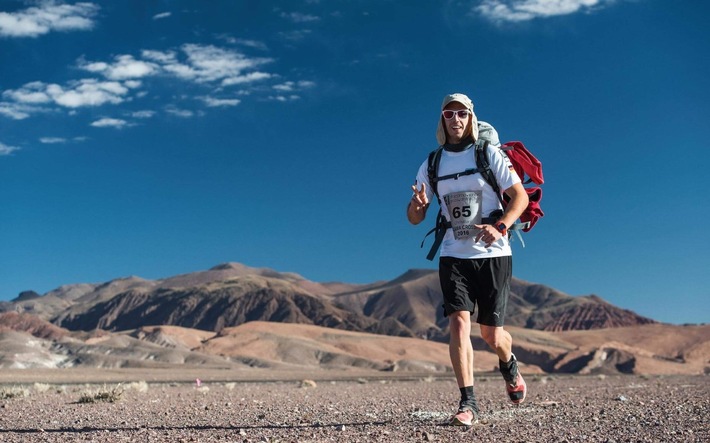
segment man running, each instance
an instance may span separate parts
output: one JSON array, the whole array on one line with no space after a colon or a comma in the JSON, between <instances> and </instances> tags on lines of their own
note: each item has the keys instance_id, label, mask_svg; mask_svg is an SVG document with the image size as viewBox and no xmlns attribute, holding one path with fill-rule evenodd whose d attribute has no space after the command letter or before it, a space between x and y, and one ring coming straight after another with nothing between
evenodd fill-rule
<instances>
[{"instance_id":1,"label":"man running","mask_svg":"<svg viewBox=\"0 0 710 443\"><path fill-rule=\"evenodd\" d=\"M490 167L499 186L511 199L504 209L494 190L482 177L480 173L463 175L457 173L477 168L473 147L478 137L478 122L473 110L473 103L465 94L449 94L444 98L437 128L437 142L444 147L435 177L441 177L436 182L441 209L448 227L441 246L439 266L439 277L443 295L445 315L449 318L450 336L449 353L461 396L457 411L451 420L451 425L470 426L477 421L479 410L474 392L473 351L471 340L471 316L478 305L478 317L482 338L499 355L501 372L505 380L507 394L513 403L518 404L524 401L526 394L526 385L519 371L516 359L512 352L512 336L503 328L512 272L512 251L508 241L507 230L519 217L528 204L528 197L519 177L498 147L489 145L488 151ZM427 159L418 171L407 213L409 222L416 225L423 221L434 193L429 179Z\"/></svg>"}]
</instances>

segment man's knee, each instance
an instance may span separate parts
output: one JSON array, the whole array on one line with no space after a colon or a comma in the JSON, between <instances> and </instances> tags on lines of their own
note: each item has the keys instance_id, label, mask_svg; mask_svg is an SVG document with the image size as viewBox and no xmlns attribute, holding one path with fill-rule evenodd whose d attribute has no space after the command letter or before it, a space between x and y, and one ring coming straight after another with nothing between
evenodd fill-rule
<instances>
[{"instance_id":1,"label":"man's knee","mask_svg":"<svg viewBox=\"0 0 710 443\"><path fill-rule=\"evenodd\" d=\"M457 336L463 335L470 334L470 313L463 311L457 311L449 315L449 322L450 332L452 337Z\"/></svg>"},{"instance_id":2,"label":"man's knee","mask_svg":"<svg viewBox=\"0 0 710 443\"><path fill-rule=\"evenodd\" d=\"M501 327L493 327L481 325L481 335L484 341L492 348L496 349L501 347L505 345L506 341L506 334L505 330Z\"/></svg>"}]
</instances>

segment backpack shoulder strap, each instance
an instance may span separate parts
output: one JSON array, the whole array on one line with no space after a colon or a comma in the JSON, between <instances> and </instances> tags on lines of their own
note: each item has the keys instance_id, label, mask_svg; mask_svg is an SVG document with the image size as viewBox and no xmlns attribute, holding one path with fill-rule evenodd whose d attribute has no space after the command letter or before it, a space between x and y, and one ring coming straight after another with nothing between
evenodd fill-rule
<instances>
[{"instance_id":1,"label":"backpack shoulder strap","mask_svg":"<svg viewBox=\"0 0 710 443\"><path fill-rule=\"evenodd\" d=\"M481 173L486 182L492 187L504 209L508 205L490 167L490 163L488 160L488 141L484 141L481 145L477 144L476 147L476 158L477 166L481 169L485 169ZM514 223L508 230L516 233L524 248L525 244L519 232L520 230L529 229L530 223L526 222L521 223Z\"/></svg>"},{"instance_id":2,"label":"backpack shoulder strap","mask_svg":"<svg viewBox=\"0 0 710 443\"><path fill-rule=\"evenodd\" d=\"M489 142L486 140L482 140L482 143L476 143L475 148L475 158L478 169L481 170L481 174L484 179L493 189L504 209L506 205L502 195L502 193L495 177L490 167L490 163L488 159L488 150Z\"/></svg>"},{"instance_id":3,"label":"backpack shoulder strap","mask_svg":"<svg viewBox=\"0 0 710 443\"><path fill-rule=\"evenodd\" d=\"M435 225L425 236L420 247L423 247L424 242L429 235L433 233L435 234L434 242L427 256L428 260L432 261L435 257L436 253L442 242L447 229L450 225L447 226L446 220L441 211L441 203L438 191L438 183L441 179L438 175L438 171L443 149L443 145L429 153L428 159L427 174L431 189L439 202L439 210L436 219Z\"/></svg>"},{"instance_id":4,"label":"backpack shoulder strap","mask_svg":"<svg viewBox=\"0 0 710 443\"><path fill-rule=\"evenodd\" d=\"M438 185L439 178L438 175L438 171L442 153L443 149L443 146L439 146L436 150L431 151L428 157L428 164L427 171L429 183L432 190L439 200Z\"/></svg>"}]
</instances>

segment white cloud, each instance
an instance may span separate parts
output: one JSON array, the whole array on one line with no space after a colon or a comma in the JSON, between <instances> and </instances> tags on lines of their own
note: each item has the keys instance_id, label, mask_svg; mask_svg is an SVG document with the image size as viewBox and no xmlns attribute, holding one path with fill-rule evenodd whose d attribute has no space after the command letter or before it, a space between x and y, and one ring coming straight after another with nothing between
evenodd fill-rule
<instances>
[{"instance_id":1,"label":"white cloud","mask_svg":"<svg viewBox=\"0 0 710 443\"><path fill-rule=\"evenodd\" d=\"M0 115L16 120L21 120L25 119L29 117L34 113L46 111L46 109L31 105L20 103L4 102L0 102Z\"/></svg>"},{"instance_id":2,"label":"white cloud","mask_svg":"<svg viewBox=\"0 0 710 443\"><path fill-rule=\"evenodd\" d=\"M316 85L316 83L312 81L299 81L298 84L299 88L303 89L315 87Z\"/></svg>"},{"instance_id":3,"label":"white cloud","mask_svg":"<svg viewBox=\"0 0 710 443\"><path fill-rule=\"evenodd\" d=\"M159 66L154 63L134 59L132 55L120 55L115 57L115 63L109 64L102 62L80 63L80 68L92 72L99 73L111 80L123 80L140 78L152 75L158 72Z\"/></svg>"},{"instance_id":4,"label":"white cloud","mask_svg":"<svg viewBox=\"0 0 710 443\"><path fill-rule=\"evenodd\" d=\"M147 110L143 110L141 111L137 111L132 113L131 116L135 118L139 118L143 119L152 118L156 113L155 111Z\"/></svg>"},{"instance_id":5,"label":"white cloud","mask_svg":"<svg viewBox=\"0 0 710 443\"><path fill-rule=\"evenodd\" d=\"M128 80L123 83L126 87L127 87L131 89L136 89L142 86L142 82L138 80Z\"/></svg>"},{"instance_id":6,"label":"white cloud","mask_svg":"<svg viewBox=\"0 0 710 443\"><path fill-rule=\"evenodd\" d=\"M159 63L164 64L176 63L177 61L176 53L173 51L144 50L143 50L141 52L142 57L146 59L152 60Z\"/></svg>"},{"instance_id":7,"label":"white cloud","mask_svg":"<svg viewBox=\"0 0 710 443\"><path fill-rule=\"evenodd\" d=\"M187 60L189 64L187 70L176 71L176 74L185 78L192 79L198 82L206 82L241 76L243 71L253 69L271 61L271 59L265 58L248 58L242 54L235 51L227 50L210 45L185 44L182 49L187 56Z\"/></svg>"},{"instance_id":8,"label":"white cloud","mask_svg":"<svg viewBox=\"0 0 710 443\"><path fill-rule=\"evenodd\" d=\"M28 118L30 114L17 108L17 105L13 103L0 103L0 115L16 120L22 120Z\"/></svg>"},{"instance_id":9,"label":"white cloud","mask_svg":"<svg viewBox=\"0 0 710 443\"><path fill-rule=\"evenodd\" d=\"M257 71L244 75L235 76L226 78L222 80L222 86L227 86L239 84L250 83L256 81L268 79L274 76L271 74Z\"/></svg>"},{"instance_id":10,"label":"white cloud","mask_svg":"<svg viewBox=\"0 0 710 443\"><path fill-rule=\"evenodd\" d=\"M43 137L39 138L39 141L44 144L62 144L82 142L86 141L88 138L84 136L78 136L69 139L60 137Z\"/></svg>"},{"instance_id":11,"label":"white cloud","mask_svg":"<svg viewBox=\"0 0 710 443\"><path fill-rule=\"evenodd\" d=\"M88 30L93 28L94 24L93 18L101 7L92 3L77 3L73 5L57 3L53 1L43 1L38 6L12 13L0 12L0 36L11 37L36 37L54 31Z\"/></svg>"},{"instance_id":12,"label":"white cloud","mask_svg":"<svg viewBox=\"0 0 710 443\"><path fill-rule=\"evenodd\" d=\"M289 20L295 23L303 23L319 21L321 19L318 17L313 15L296 12L287 13L283 11L280 15L281 17Z\"/></svg>"},{"instance_id":13,"label":"white cloud","mask_svg":"<svg viewBox=\"0 0 710 443\"><path fill-rule=\"evenodd\" d=\"M566 15L582 11L590 10L591 8L604 6L613 2L616 0L484 0L481 3L473 8L473 13L479 15L479 14L492 21L497 22L518 22L531 20L537 18L545 18L553 16Z\"/></svg>"},{"instance_id":14,"label":"white cloud","mask_svg":"<svg viewBox=\"0 0 710 443\"><path fill-rule=\"evenodd\" d=\"M62 144L67 142L68 141L64 138L56 137L40 137L39 141L44 144Z\"/></svg>"},{"instance_id":15,"label":"white cloud","mask_svg":"<svg viewBox=\"0 0 710 443\"><path fill-rule=\"evenodd\" d=\"M167 18L171 16L173 14L170 12L162 12L164 13L160 13L153 16L153 20L157 20Z\"/></svg>"},{"instance_id":16,"label":"white cloud","mask_svg":"<svg viewBox=\"0 0 710 443\"><path fill-rule=\"evenodd\" d=\"M11 154L15 151L19 150L21 148L6 145L1 142L0 143L0 156L10 155Z\"/></svg>"},{"instance_id":17,"label":"white cloud","mask_svg":"<svg viewBox=\"0 0 710 443\"><path fill-rule=\"evenodd\" d=\"M273 89L283 92L289 92L314 87L316 82L308 81L300 81L296 82L292 81L288 81L283 83L279 84L273 86Z\"/></svg>"},{"instance_id":18,"label":"white cloud","mask_svg":"<svg viewBox=\"0 0 710 443\"><path fill-rule=\"evenodd\" d=\"M69 83L68 87L55 84L48 84L41 82L31 82L16 90L8 90L3 92L3 96L22 104L44 104L52 102L60 106L71 108L75 108L87 106L98 106L107 103L117 104L124 102L129 89L119 82L111 81L102 82L94 79L83 79ZM37 110L28 107L25 111Z\"/></svg>"},{"instance_id":19,"label":"white cloud","mask_svg":"<svg viewBox=\"0 0 710 443\"><path fill-rule=\"evenodd\" d=\"M74 108L90 106L99 106L107 103L116 104L124 102L128 89L119 82L110 81L106 82L102 82L94 79L83 79L72 83L70 88L66 89L59 85L53 84L47 85L46 91L54 101L57 104L64 107Z\"/></svg>"},{"instance_id":20,"label":"white cloud","mask_svg":"<svg viewBox=\"0 0 710 443\"><path fill-rule=\"evenodd\" d=\"M220 107L237 106L242 100L236 99L219 99L211 97L202 97L202 99L208 107Z\"/></svg>"},{"instance_id":21,"label":"white cloud","mask_svg":"<svg viewBox=\"0 0 710 443\"><path fill-rule=\"evenodd\" d=\"M126 121L121 119L107 118L102 118L98 120L91 123L91 126L96 127L112 127L120 129L127 125L129 123Z\"/></svg>"},{"instance_id":22,"label":"white cloud","mask_svg":"<svg viewBox=\"0 0 710 443\"><path fill-rule=\"evenodd\" d=\"M24 85L21 89L15 90L8 90L3 92L3 97L9 98L19 103L34 104L42 104L51 102L52 100L46 92L45 84L41 82L31 82Z\"/></svg>"},{"instance_id":23,"label":"white cloud","mask_svg":"<svg viewBox=\"0 0 710 443\"><path fill-rule=\"evenodd\" d=\"M143 50L141 56L160 69L161 72L188 81L193 81L197 83L221 82L222 86L226 86L253 82L271 78L273 74L254 70L263 65L274 61L269 58L250 58L239 52L210 45L186 44L181 47L182 52L185 56L182 62L177 52L171 51Z\"/></svg>"},{"instance_id":24,"label":"white cloud","mask_svg":"<svg viewBox=\"0 0 710 443\"><path fill-rule=\"evenodd\" d=\"M313 31L305 29L307 30L299 30L283 32L279 32L279 35L289 41L296 42L304 39L308 35Z\"/></svg>"},{"instance_id":25,"label":"white cloud","mask_svg":"<svg viewBox=\"0 0 710 443\"><path fill-rule=\"evenodd\" d=\"M273 101L286 102L290 101L299 100L301 97L297 95L293 94L291 95L287 95L289 96L283 95L271 96L267 97L267 100Z\"/></svg>"},{"instance_id":26,"label":"white cloud","mask_svg":"<svg viewBox=\"0 0 710 443\"><path fill-rule=\"evenodd\" d=\"M198 83L209 83L218 82L223 86L239 85L269 79L276 75L257 70L260 66L272 62L271 58L249 57L235 50L222 48L211 45L183 44L179 51L141 50L140 59L135 58L131 55L120 55L115 57L113 63L80 61L79 66L86 71L100 74L109 80L124 81L123 86L135 89L143 85L137 79L151 76L164 75L175 77L182 80Z\"/></svg>"},{"instance_id":27,"label":"white cloud","mask_svg":"<svg viewBox=\"0 0 710 443\"><path fill-rule=\"evenodd\" d=\"M234 43L244 46L253 48L261 50L268 50L268 48L265 43L253 40L243 39L234 39L233 42Z\"/></svg>"},{"instance_id":28,"label":"white cloud","mask_svg":"<svg viewBox=\"0 0 710 443\"><path fill-rule=\"evenodd\" d=\"M224 88L237 85L241 88L233 94L246 95L252 92L266 91L266 88L256 89L245 87L254 83L281 78L278 74L267 72L259 68L274 61L270 58L248 56L233 48L196 44L185 44L176 49L162 50L143 50L136 56L128 54L117 55L110 61L90 61L82 58L77 61L77 66L87 72L96 74L96 78L86 78L59 84L36 81L25 84L18 88L1 91L0 116L18 120L27 118L39 112L50 112L64 107L69 115L76 115L79 108L117 105L145 97L152 77L171 78L196 84L209 91L196 96L185 95L179 99L199 99L208 107L238 106L242 100L235 98L214 98L222 93ZM269 100L289 101L300 98L297 93L316 84L310 81L287 81L275 86L276 97L263 97ZM203 111L179 108L173 104L165 108L166 113L186 118L203 115ZM93 126L134 126L131 123L103 119L93 122ZM133 112L124 109L123 115L135 118L152 118L156 111L143 111ZM258 42L240 40L241 44L259 46Z\"/></svg>"},{"instance_id":29,"label":"white cloud","mask_svg":"<svg viewBox=\"0 0 710 443\"><path fill-rule=\"evenodd\" d=\"M273 89L280 91L293 91L294 89L294 83L289 81L281 84L275 85L274 84Z\"/></svg>"},{"instance_id":30,"label":"white cloud","mask_svg":"<svg viewBox=\"0 0 710 443\"><path fill-rule=\"evenodd\" d=\"M169 106L164 110L168 113L175 116L183 118L189 118L194 116L194 112L190 110L182 109L173 106Z\"/></svg>"}]
</instances>

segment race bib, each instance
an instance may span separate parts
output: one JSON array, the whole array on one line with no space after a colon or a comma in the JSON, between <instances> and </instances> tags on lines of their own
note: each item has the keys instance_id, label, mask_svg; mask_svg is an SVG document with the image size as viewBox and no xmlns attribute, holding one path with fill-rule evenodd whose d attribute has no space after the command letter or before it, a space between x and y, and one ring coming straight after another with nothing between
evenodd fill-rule
<instances>
[{"instance_id":1,"label":"race bib","mask_svg":"<svg viewBox=\"0 0 710 443\"><path fill-rule=\"evenodd\" d=\"M481 223L482 217L482 191L462 191L448 194L444 196L444 200L449 213L449 217L452 227L454 238L458 240L472 238L477 232L473 225Z\"/></svg>"}]
</instances>

